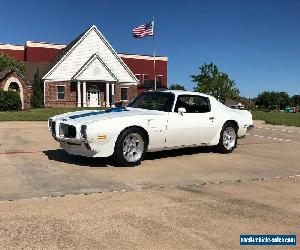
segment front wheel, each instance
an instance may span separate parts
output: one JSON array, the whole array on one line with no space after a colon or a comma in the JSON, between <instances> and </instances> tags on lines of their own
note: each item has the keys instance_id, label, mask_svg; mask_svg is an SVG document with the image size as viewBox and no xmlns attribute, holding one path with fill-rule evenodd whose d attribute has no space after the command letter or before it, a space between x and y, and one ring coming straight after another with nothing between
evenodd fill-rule
<instances>
[{"instance_id":1,"label":"front wheel","mask_svg":"<svg viewBox=\"0 0 300 250\"><path fill-rule=\"evenodd\" d=\"M138 128L128 128L120 134L117 140L113 157L116 163L121 166L134 166L139 165L144 156L146 151L147 143L146 137L142 130Z\"/></svg>"},{"instance_id":2,"label":"front wheel","mask_svg":"<svg viewBox=\"0 0 300 250\"><path fill-rule=\"evenodd\" d=\"M237 130L233 123L229 122L225 123L220 134L220 138L219 143L217 147L219 152L224 153L230 153L236 148L237 144Z\"/></svg>"}]
</instances>

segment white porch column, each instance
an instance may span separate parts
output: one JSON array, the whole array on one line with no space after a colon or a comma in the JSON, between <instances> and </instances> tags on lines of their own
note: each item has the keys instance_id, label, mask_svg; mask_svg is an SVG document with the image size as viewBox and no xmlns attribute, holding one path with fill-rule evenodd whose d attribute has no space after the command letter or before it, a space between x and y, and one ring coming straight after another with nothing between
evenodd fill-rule
<instances>
[{"instance_id":1,"label":"white porch column","mask_svg":"<svg viewBox=\"0 0 300 250\"><path fill-rule=\"evenodd\" d=\"M87 101L86 86L86 82L83 82L83 107L87 107Z\"/></svg>"},{"instance_id":2,"label":"white porch column","mask_svg":"<svg viewBox=\"0 0 300 250\"><path fill-rule=\"evenodd\" d=\"M81 107L81 88L80 87L81 83L79 82L77 82L77 107Z\"/></svg>"},{"instance_id":3,"label":"white porch column","mask_svg":"<svg viewBox=\"0 0 300 250\"><path fill-rule=\"evenodd\" d=\"M109 98L109 83L106 83L106 107L110 107Z\"/></svg>"},{"instance_id":4,"label":"white porch column","mask_svg":"<svg viewBox=\"0 0 300 250\"><path fill-rule=\"evenodd\" d=\"M110 106L115 107L115 84L112 83L111 85L112 89L112 105Z\"/></svg>"}]
</instances>

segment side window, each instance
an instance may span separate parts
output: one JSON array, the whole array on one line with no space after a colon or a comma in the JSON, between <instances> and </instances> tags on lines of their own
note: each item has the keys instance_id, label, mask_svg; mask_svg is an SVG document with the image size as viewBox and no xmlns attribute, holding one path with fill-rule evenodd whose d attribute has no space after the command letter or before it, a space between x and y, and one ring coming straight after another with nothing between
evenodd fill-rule
<instances>
[{"instance_id":1,"label":"side window","mask_svg":"<svg viewBox=\"0 0 300 250\"><path fill-rule=\"evenodd\" d=\"M182 107L186 109L187 113L203 113L210 112L210 105L209 98L203 96L191 95L180 95L182 96L178 96L177 101L175 107L175 112L178 112L178 108Z\"/></svg>"},{"instance_id":2,"label":"side window","mask_svg":"<svg viewBox=\"0 0 300 250\"><path fill-rule=\"evenodd\" d=\"M143 80L144 82L148 80L148 74L143 74Z\"/></svg>"},{"instance_id":3,"label":"side window","mask_svg":"<svg viewBox=\"0 0 300 250\"><path fill-rule=\"evenodd\" d=\"M122 87L120 88L121 92L121 100L124 101L128 100L128 88L126 87Z\"/></svg>"},{"instance_id":4,"label":"side window","mask_svg":"<svg viewBox=\"0 0 300 250\"><path fill-rule=\"evenodd\" d=\"M57 100L64 100L65 98L65 86L57 86Z\"/></svg>"}]
</instances>

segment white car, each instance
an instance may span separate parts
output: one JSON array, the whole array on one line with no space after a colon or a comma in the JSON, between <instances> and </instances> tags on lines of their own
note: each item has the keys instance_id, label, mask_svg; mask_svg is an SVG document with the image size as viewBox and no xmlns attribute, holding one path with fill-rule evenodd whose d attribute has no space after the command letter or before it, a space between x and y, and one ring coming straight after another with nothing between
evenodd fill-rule
<instances>
[{"instance_id":1,"label":"white car","mask_svg":"<svg viewBox=\"0 0 300 250\"><path fill-rule=\"evenodd\" d=\"M230 153L235 149L238 137L245 136L246 132L253 127L252 114L245 110L236 110L225 106L211 96L195 92L179 91L167 91L158 92L143 92L125 107L105 110L89 110L67 113L52 117L48 121L49 129L62 148L70 154L91 157L107 157L112 156L118 165L131 166L139 164L146 152L158 151L178 148L200 146L216 146L220 153Z\"/></svg>"}]
</instances>

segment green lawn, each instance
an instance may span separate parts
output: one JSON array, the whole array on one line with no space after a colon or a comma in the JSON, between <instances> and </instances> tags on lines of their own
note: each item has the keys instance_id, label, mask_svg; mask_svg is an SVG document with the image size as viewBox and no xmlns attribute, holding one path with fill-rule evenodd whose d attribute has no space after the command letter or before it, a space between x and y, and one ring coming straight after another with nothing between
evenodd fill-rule
<instances>
[{"instance_id":1,"label":"green lawn","mask_svg":"<svg viewBox=\"0 0 300 250\"><path fill-rule=\"evenodd\" d=\"M32 109L24 111L8 111L0 112L0 121L47 121L49 117L59 114L81 110L87 109L89 108L43 108L39 109ZM100 109L98 108L92 108L95 109Z\"/></svg>"},{"instance_id":2,"label":"green lawn","mask_svg":"<svg viewBox=\"0 0 300 250\"><path fill-rule=\"evenodd\" d=\"M300 113L294 113L276 112L272 112L256 111L252 111L253 119L256 120L264 120L266 123L276 125L282 125L295 126L300 127Z\"/></svg>"}]
</instances>

